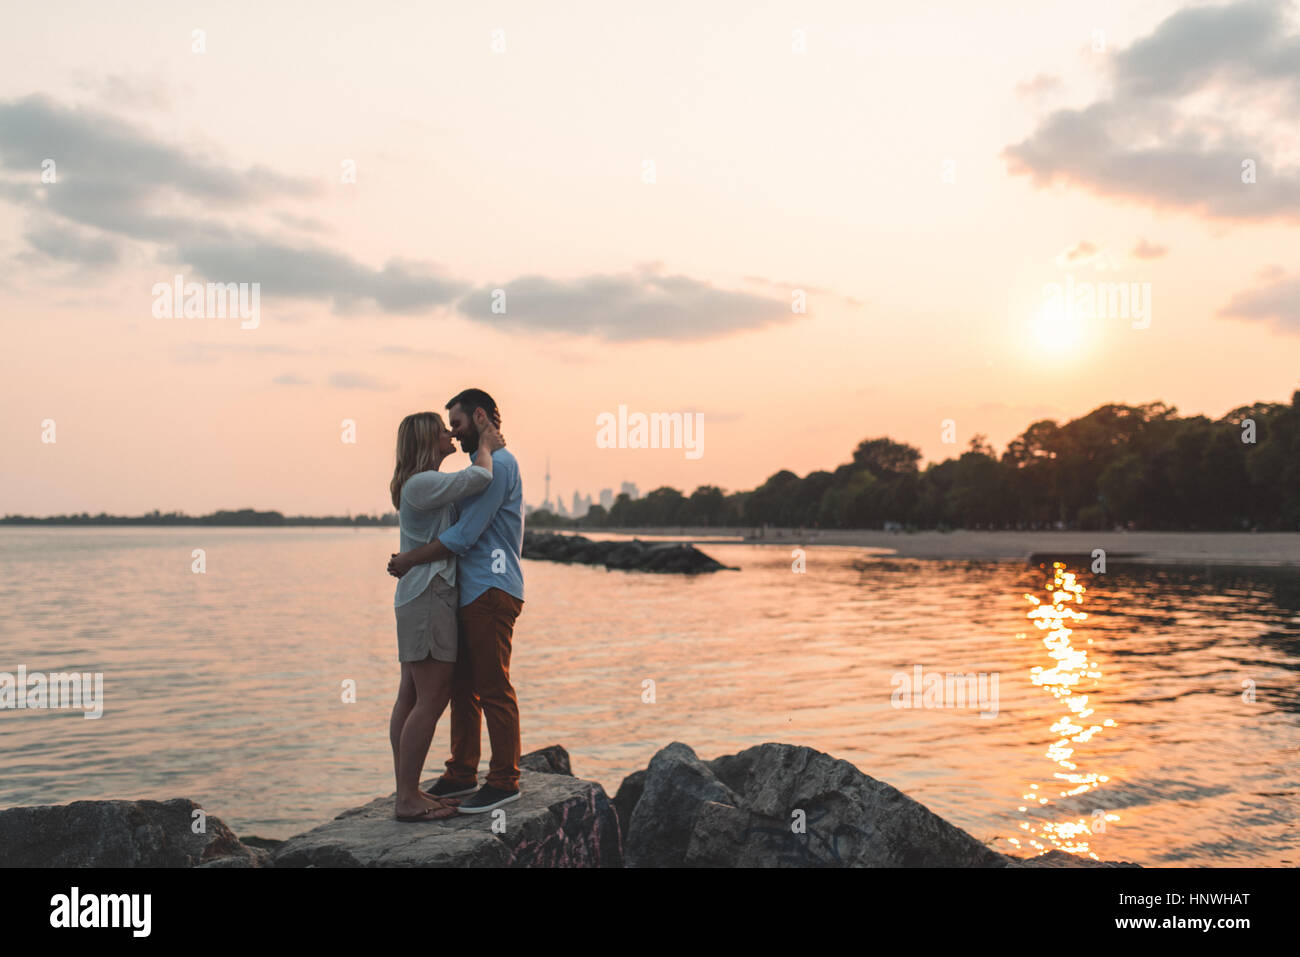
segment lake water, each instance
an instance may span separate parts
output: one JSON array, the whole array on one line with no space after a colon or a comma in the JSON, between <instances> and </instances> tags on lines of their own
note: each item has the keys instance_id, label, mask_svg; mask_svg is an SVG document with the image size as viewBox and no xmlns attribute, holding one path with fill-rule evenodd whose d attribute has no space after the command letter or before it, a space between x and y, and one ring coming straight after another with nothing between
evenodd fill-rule
<instances>
[{"instance_id":1,"label":"lake water","mask_svg":"<svg viewBox=\"0 0 1300 957\"><path fill-rule=\"evenodd\" d=\"M709 543L706 552L740 570L691 579L526 561L527 600L515 631L512 674L520 702L524 752L558 742L569 750L576 775L600 781L609 793L669 741L686 741L705 759L771 740L810 746L851 762L1003 852L1023 854L1054 847L1152 866L1296 865L1300 840L1300 581L1291 573L1140 569L1079 576L1080 593L1053 571L1019 564L896 560L867 549L810 547L800 574L787 548ZM19 528L0 527L0 672L103 672L103 716L52 710L0 710L0 806L111 798L193 798L243 836L286 837L393 789L387 722L398 677L388 554L396 548L396 530ZM901 676L914 677L985 673L987 701L901 696ZM439 772L448 740L446 716L437 731L425 773ZM193 549L205 550L206 572L193 573ZM342 701L347 681L356 682L356 703Z\"/></svg>"}]
</instances>

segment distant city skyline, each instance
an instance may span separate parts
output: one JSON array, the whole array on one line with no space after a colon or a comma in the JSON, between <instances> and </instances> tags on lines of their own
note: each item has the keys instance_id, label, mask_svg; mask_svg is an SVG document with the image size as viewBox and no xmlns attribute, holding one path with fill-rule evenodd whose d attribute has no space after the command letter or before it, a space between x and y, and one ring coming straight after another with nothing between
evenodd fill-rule
<instances>
[{"instance_id":1,"label":"distant city skyline","mask_svg":"<svg viewBox=\"0 0 1300 957\"><path fill-rule=\"evenodd\" d=\"M562 517L580 518L587 514L591 507L598 504L607 510L612 506L618 494L625 494L635 501L641 496L636 482L622 481L617 494L609 487L600 489L595 498L589 493L580 492L575 486L572 491L571 504L566 508L563 495L558 495L553 501L549 496L551 475L550 470L550 457L547 455L547 472L545 477L547 494L539 504L533 504L525 501L526 514L536 510L545 510Z\"/></svg>"}]
</instances>

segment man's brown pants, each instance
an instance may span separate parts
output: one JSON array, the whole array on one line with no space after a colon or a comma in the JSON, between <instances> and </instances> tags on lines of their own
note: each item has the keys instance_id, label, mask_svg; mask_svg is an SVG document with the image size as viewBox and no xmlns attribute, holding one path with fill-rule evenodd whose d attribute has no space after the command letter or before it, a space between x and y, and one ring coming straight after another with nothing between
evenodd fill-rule
<instances>
[{"instance_id":1,"label":"man's brown pants","mask_svg":"<svg viewBox=\"0 0 1300 957\"><path fill-rule=\"evenodd\" d=\"M498 588L489 588L483 595L459 609L459 630L457 662L452 679L450 734L452 755L446 763L445 780L470 787L476 783L481 746L481 716L485 714L491 750L490 768L486 781L487 786L509 791L518 789L521 740L517 699L509 678L513 625L522 609L523 602Z\"/></svg>"}]
</instances>

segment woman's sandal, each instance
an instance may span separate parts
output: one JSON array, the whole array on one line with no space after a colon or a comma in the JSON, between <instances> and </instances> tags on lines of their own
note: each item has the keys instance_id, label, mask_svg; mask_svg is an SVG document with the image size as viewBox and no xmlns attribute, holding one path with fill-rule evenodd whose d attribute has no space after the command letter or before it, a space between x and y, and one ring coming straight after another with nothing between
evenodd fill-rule
<instances>
[{"instance_id":1,"label":"woman's sandal","mask_svg":"<svg viewBox=\"0 0 1300 957\"><path fill-rule=\"evenodd\" d=\"M444 820L457 815L454 807L442 803L428 808L415 815L395 815L395 819L400 822L418 822L438 820ZM444 810L452 812L449 814L438 814Z\"/></svg>"}]
</instances>

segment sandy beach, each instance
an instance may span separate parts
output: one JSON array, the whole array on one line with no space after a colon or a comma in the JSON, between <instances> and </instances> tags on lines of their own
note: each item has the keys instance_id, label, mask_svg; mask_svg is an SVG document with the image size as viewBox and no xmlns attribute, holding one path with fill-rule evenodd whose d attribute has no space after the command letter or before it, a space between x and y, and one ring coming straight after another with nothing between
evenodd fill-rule
<instances>
[{"instance_id":1,"label":"sandy beach","mask_svg":"<svg viewBox=\"0 0 1300 957\"><path fill-rule=\"evenodd\" d=\"M1300 532L1183 532L971 531L967 530L906 532L859 530L658 528L654 529L604 529L600 532L666 538L694 543L727 542L751 544L862 547L881 549L899 558L1012 561L1026 562L1033 558L1090 558L1094 549L1104 549L1108 563L1300 567Z\"/></svg>"}]
</instances>

